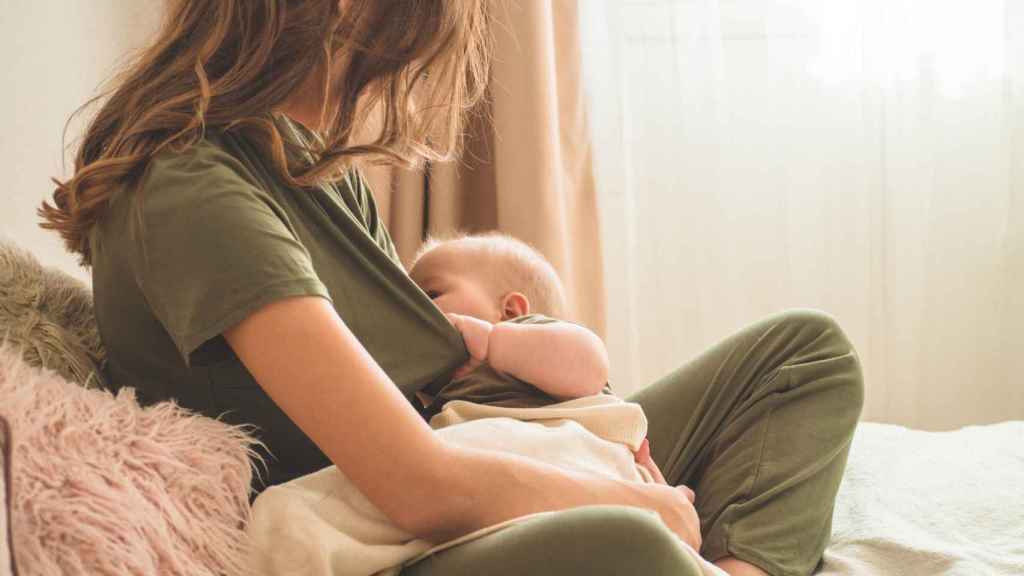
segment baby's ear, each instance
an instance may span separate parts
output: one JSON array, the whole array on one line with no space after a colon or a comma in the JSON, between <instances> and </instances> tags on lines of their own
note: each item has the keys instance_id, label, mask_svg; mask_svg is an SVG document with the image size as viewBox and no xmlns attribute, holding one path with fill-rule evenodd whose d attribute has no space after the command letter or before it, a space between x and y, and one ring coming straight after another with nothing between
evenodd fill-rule
<instances>
[{"instance_id":1,"label":"baby's ear","mask_svg":"<svg viewBox=\"0 0 1024 576\"><path fill-rule=\"evenodd\" d=\"M528 298L523 294L519 292L509 292L501 300L502 320L506 320L525 315L530 314L530 306Z\"/></svg>"}]
</instances>

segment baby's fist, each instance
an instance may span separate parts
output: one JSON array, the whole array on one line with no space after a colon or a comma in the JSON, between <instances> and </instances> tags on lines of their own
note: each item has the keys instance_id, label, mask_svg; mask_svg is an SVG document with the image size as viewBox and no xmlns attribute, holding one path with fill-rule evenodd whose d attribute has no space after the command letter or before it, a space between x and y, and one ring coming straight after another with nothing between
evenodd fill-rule
<instances>
[{"instance_id":1,"label":"baby's fist","mask_svg":"<svg viewBox=\"0 0 1024 576\"><path fill-rule=\"evenodd\" d=\"M482 363L487 360L489 339L493 326L490 322L469 316L451 313L445 315L461 333L468 351L472 359Z\"/></svg>"}]
</instances>

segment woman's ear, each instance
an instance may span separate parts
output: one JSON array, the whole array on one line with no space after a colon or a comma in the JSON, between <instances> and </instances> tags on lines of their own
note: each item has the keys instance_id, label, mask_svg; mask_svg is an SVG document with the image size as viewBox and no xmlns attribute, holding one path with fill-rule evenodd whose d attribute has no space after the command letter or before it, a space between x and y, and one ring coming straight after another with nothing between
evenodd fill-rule
<instances>
[{"instance_id":1,"label":"woman's ear","mask_svg":"<svg viewBox=\"0 0 1024 576\"><path fill-rule=\"evenodd\" d=\"M519 292L510 292L503 297L501 303L502 320L508 320L520 316L526 315L530 313L530 306L529 301L525 295Z\"/></svg>"}]
</instances>

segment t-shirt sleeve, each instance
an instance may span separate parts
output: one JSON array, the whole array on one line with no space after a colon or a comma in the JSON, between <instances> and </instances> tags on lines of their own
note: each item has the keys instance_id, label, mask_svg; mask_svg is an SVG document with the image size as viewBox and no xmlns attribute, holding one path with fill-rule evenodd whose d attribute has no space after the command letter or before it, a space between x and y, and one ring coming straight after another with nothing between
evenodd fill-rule
<instances>
[{"instance_id":1,"label":"t-shirt sleeve","mask_svg":"<svg viewBox=\"0 0 1024 576\"><path fill-rule=\"evenodd\" d=\"M560 320L539 314L529 314L505 320L505 322L520 324L550 324L559 322Z\"/></svg>"},{"instance_id":2,"label":"t-shirt sleeve","mask_svg":"<svg viewBox=\"0 0 1024 576\"><path fill-rule=\"evenodd\" d=\"M141 191L135 242L135 277L153 312L166 329L187 366L196 348L270 302L287 297L309 295L330 299L328 291L316 275L308 253L279 205L257 185L240 162L215 146L201 144L183 153L154 159Z\"/></svg>"}]
</instances>

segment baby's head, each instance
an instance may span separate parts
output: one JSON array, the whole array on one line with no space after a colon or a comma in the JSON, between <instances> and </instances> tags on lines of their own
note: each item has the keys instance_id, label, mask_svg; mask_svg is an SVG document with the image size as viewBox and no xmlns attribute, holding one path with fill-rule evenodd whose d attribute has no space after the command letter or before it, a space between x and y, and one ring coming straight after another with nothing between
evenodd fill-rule
<instances>
[{"instance_id":1,"label":"baby's head","mask_svg":"<svg viewBox=\"0 0 1024 576\"><path fill-rule=\"evenodd\" d=\"M410 276L432 299L443 312L471 316L494 323L530 313L537 313L554 317L561 316L564 305L563 288L554 268L539 252L522 242L506 235L491 234L461 236L443 240L429 239L419 251L410 269Z\"/></svg>"}]
</instances>

